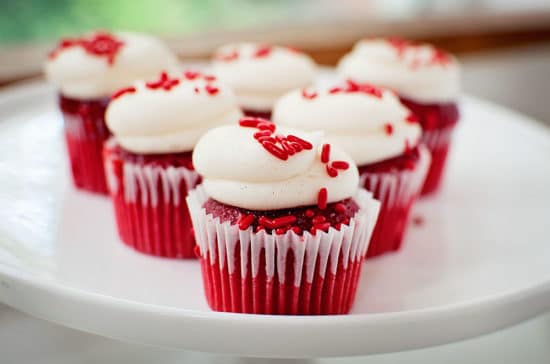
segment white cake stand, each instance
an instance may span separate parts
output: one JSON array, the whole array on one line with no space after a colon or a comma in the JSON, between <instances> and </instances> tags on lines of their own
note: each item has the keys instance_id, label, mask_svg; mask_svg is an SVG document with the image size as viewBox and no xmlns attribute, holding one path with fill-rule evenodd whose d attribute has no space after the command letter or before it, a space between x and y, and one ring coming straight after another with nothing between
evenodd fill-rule
<instances>
[{"instance_id":1,"label":"white cake stand","mask_svg":"<svg viewBox=\"0 0 550 364\"><path fill-rule=\"evenodd\" d=\"M266 316L218 313L210 311L203 296L198 262L159 259L141 255L127 248L118 241L109 199L77 191L71 186L63 142L60 117L56 110L54 91L44 84L38 83L12 89L0 95L0 301L32 315L74 328L118 339L157 346L241 355L285 358L300 357L362 355L427 347L472 337L503 328L542 313L550 307L550 132L519 114L474 98L465 98L462 103L464 116L457 133L444 188L438 195L417 203L414 214L423 224L411 224L403 249L399 253L366 262L356 303L351 314L346 316L316 317Z\"/></svg>"}]
</instances>

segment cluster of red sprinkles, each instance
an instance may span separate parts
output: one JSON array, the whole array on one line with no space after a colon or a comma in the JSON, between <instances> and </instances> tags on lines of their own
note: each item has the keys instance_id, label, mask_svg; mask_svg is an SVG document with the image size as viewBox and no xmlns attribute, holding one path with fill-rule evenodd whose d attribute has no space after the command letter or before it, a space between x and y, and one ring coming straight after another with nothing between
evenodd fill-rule
<instances>
[{"instance_id":1,"label":"cluster of red sprinkles","mask_svg":"<svg viewBox=\"0 0 550 364\"><path fill-rule=\"evenodd\" d=\"M411 68L415 69L423 65L439 65L444 66L448 64L451 60L448 54L440 49L434 48L431 56L429 60L422 62L418 59L413 59L411 63ZM399 38L392 37L394 38L387 38L386 41L389 44L395 49L399 57L403 57L406 50L409 49L413 49L419 46L412 42Z\"/></svg>"},{"instance_id":2,"label":"cluster of red sprinkles","mask_svg":"<svg viewBox=\"0 0 550 364\"><path fill-rule=\"evenodd\" d=\"M326 172L330 178L334 178L338 176L339 170L346 170L350 167L348 162L339 160L330 162L330 148L331 148L330 144L323 144L321 151L321 161L325 166Z\"/></svg>"},{"instance_id":3,"label":"cluster of red sprinkles","mask_svg":"<svg viewBox=\"0 0 550 364\"><path fill-rule=\"evenodd\" d=\"M146 87L153 90L162 90L169 91L174 87L178 85L183 81L187 80L192 81L198 79L202 79L207 82L204 86L204 91L209 95L215 95L219 92L219 88L212 84L213 82L217 80L215 76L205 74L195 71L185 71L182 78L174 77L170 77L167 72L163 71L157 80L146 83ZM136 93L136 87L126 87L115 92L111 97L111 99L115 99L127 94ZM197 87L194 88L195 93L200 93L200 89Z\"/></svg>"},{"instance_id":4,"label":"cluster of red sprinkles","mask_svg":"<svg viewBox=\"0 0 550 364\"><path fill-rule=\"evenodd\" d=\"M303 231L301 227L297 226L299 224L297 216L293 214L274 218L270 218L263 215L257 217L253 214L241 213L237 222L238 226L240 230L246 230L251 226L256 224L255 233L264 230L268 232L272 232L279 235L284 234L289 230L297 234L302 234ZM319 230L327 233L332 224L321 213L317 213L312 209L307 209L302 213L298 213L308 219L311 225L309 232L314 235ZM332 206L334 212L341 214L345 214L347 209L345 205L339 202ZM349 217L345 217L333 226L339 231L343 225L349 225L350 221ZM326 204L326 189L323 189L325 196L325 206Z\"/></svg>"},{"instance_id":5,"label":"cluster of red sprinkles","mask_svg":"<svg viewBox=\"0 0 550 364\"><path fill-rule=\"evenodd\" d=\"M99 57L105 57L109 65L112 65L118 53L124 44L123 42L110 33L100 32L87 37L64 39L59 42L55 50L51 51L48 58L52 59L55 58L62 50L73 47L82 47L86 53Z\"/></svg>"},{"instance_id":6,"label":"cluster of red sprinkles","mask_svg":"<svg viewBox=\"0 0 550 364\"><path fill-rule=\"evenodd\" d=\"M260 45L255 48L251 54L252 58L264 58L269 56L273 52L273 47L266 45ZM240 56L238 50L234 49L226 53L220 53L216 54L215 58L220 61L226 62L230 62L238 60Z\"/></svg>"},{"instance_id":7,"label":"cluster of red sprinkles","mask_svg":"<svg viewBox=\"0 0 550 364\"><path fill-rule=\"evenodd\" d=\"M294 135L290 135L286 136L278 134L275 134L276 129L276 125L270 121L266 119L254 117L245 117L240 119L239 124L242 127L255 128L259 130L253 134L254 139L261 144L264 149L277 158L282 160L286 160L293 155L301 152L304 150L310 150L314 147L311 143Z\"/></svg>"},{"instance_id":8,"label":"cluster of red sprinkles","mask_svg":"<svg viewBox=\"0 0 550 364\"><path fill-rule=\"evenodd\" d=\"M328 92L330 95L342 93L362 93L378 98L382 98L383 94L383 90L382 89L367 83L359 83L348 79L343 86L336 86L329 89ZM303 98L310 100L314 99L318 96L317 92L306 89L302 89L301 93Z\"/></svg>"}]
</instances>

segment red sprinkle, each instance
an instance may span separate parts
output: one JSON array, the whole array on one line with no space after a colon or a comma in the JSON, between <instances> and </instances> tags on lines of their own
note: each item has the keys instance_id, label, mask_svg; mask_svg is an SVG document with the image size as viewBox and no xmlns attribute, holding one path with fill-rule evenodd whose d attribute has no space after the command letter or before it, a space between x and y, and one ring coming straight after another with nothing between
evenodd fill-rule
<instances>
[{"instance_id":1,"label":"red sprinkle","mask_svg":"<svg viewBox=\"0 0 550 364\"><path fill-rule=\"evenodd\" d=\"M168 91L173 87L179 84L180 83L179 79L176 78L170 79L167 73L168 72L163 71L160 76L160 78L156 81L148 82L146 83L146 87L150 89L157 89L161 88L167 91Z\"/></svg>"},{"instance_id":2,"label":"red sprinkle","mask_svg":"<svg viewBox=\"0 0 550 364\"><path fill-rule=\"evenodd\" d=\"M339 213L341 214L346 212L346 208L344 204L340 203L338 203L334 205L334 210Z\"/></svg>"},{"instance_id":3,"label":"red sprinkle","mask_svg":"<svg viewBox=\"0 0 550 364\"><path fill-rule=\"evenodd\" d=\"M262 142L267 141L276 144L277 142L278 141L274 138L270 136L264 136L256 138L259 142Z\"/></svg>"},{"instance_id":4,"label":"red sprinkle","mask_svg":"<svg viewBox=\"0 0 550 364\"><path fill-rule=\"evenodd\" d=\"M340 87L334 87L329 90L330 95L331 94L334 94L342 92L344 90Z\"/></svg>"},{"instance_id":5,"label":"red sprinkle","mask_svg":"<svg viewBox=\"0 0 550 364\"><path fill-rule=\"evenodd\" d=\"M208 94L213 95L217 94L219 91L220 90L216 87L208 84L205 86L205 90L206 90Z\"/></svg>"},{"instance_id":6,"label":"red sprinkle","mask_svg":"<svg viewBox=\"0 0 550 364\"><path fill-rule=\"evenodd\" d=\"M241 230L245 230L253 223L255 219L254 215L250 214L251 215L241 215L241 216L238 223L239 225L239 229Z\"/></svg>"},{"instance_id":7,"label":"red sprinkle","mask_svg":"<svg viewBox=\"0 0 550 364\"><path fill-rule=\"evenodd\" d=\"M269 141L265 141L261 143L264 148L265 149L273 155L278 158L282 160L287 160L288 158L288 154L285 150L273 143L267 142Z\"/></svg>"},{"instance_id":8,"label":"red sprinkle","mask_svg":"<svg viewBox=\"0 0 550 364\"><path fill-rule=\"evenodd\" d=\"M193 80L199 77L200 75L200 73L195 71L185 71L184 73L184 77L189 80Z\"/></svg>"},{"instance_id":9,"label":"red sprinkle","mask_svg":"<svg viewBox=\"0 0 550 364\"><path fill-rule=\"evenodd\" d=\"M136 88L134 87L128 87L119 90L114 93L111 97L113 100L118 98L125 94L131 93L135 93L136 92Z\"/></svg>"},{"instance_id":10,"label":"red sprinkle","mask_svg":"<svg viewBox=\"0 0 550 364\"><path fill-rule=\"evenodd\" d=\"M330 159L330 144L324 144L322 147L321 158L321 162L324 163L328 163Z\"/></svg>"},{"instance_id":11,"label":"red sprinkle","mask_svg":"<svg viewBox=\"0 0 550 364\"><path fill-rule=\"evenodd\" d=\"M277 228L275 231L275 233L280 235L285 234L288 229L286 228Z\"/></svg>"},{"instance_id":12,"label":"red sprinkle","mask_svg":"<svg viewBox=\"0 0 550 364\"><path fill-rule=\"evenodd\" d=\"M386 123L384 126L385 133L388 135L392 135L393 133L393 125L390 123Z\"/></svg>"},{"instance_id":13,"label":"red sprinkle","mask_svg":"<svg viewBox=\"0 0 550 364\"><path fill-rule=\"evenodd\" d=\"M412 113L410 113L406 118L405 120L410 123L418 123L419 121L416 115Z\"/></svg>"},{"instance_id":14,"label":"red sprinkle","mask_svg":"<svg viewBox=\"0 0 550 364\"><path fill-rule=\"evenodd\" d=\"M259 225L263 226L265 228L273 229L277 227L274 225L272 220L264 216L260 216L258 220Z\"/></svg>"},{"instance_id":15,"label":"red sprinkle","mask_svg":"<svg viewBox=\"0 0 550 364\"><path fill-rule=\"evenodd\" d=\"M327 163L326 167L326 171L328 175L332 178L334 178L338 176L338 171L334 168L330 166Z\"/></svg>"},{"instance_id":16,"label":"red sprinkle","mask_svg":"<svg viewBox=\"0 0 550 364\"><path fill-rule=\"evenodd\" d=\"M328 194L327 189L323 187L323 188L320 189L318 193L318 201L317 203L319 208L322 210L326 209L327 205Z\"/></svg>"},{"instance_id":17,"label":"red sprinkle","mask_svg":"<svg viewBox=\"0 0 550 364\"><path fill-rule=\"evenodd\" d=\"M277 227L281 227L287 225L293 224L298 219L293 215L289 215L287 216L279 217L272 220L274 226Z\"/></svg>"},{"instance_id":18,"label":"red sprinkle","mask_svg":"<svg viewBox=\"0 0 550 364\"><path fill-rule=\"evenodd\" d=\"M307 209L305 212L305 216L310 218L314 216L314 214L315 214L313 210Z\"/></svg>"},{"instance_id":19,"label":"red sprinkle","mask_svg":"<svg viewBox=\"0 0 550 364\"><path fill-rule=\"evenodd\" d=\"M345 170L347 170L349 167L349 163L345 161L333 161L331 164L332 167L336 169Z\"/></svg>"},{"instance_id":20,"label":"red sprinkle","mask_svg":"<svg viewBox=\"0 0 550 364\"><path fill-rule=\"evenodd\" d=\"M224 54L220 54L216 56L216 59L223 61L227 61L227 62L236 60L239 58L239 54L238 51L235 50L230 53Z\"/></svg>"},{"instance_id":21,"label":"red sprinkle","mask_svg":"<svg viewBox=\"0 0 550 364\"><path fill-rule=\"evenodd\" d=\"M254 57L259 58L266 57L271 53L272 49L270 46L262 46L258 48L257 48L254 54L253 55Z\"/></svg>"},{"instance_id":22,"label":"red sprinkle","mask_svg":"<svg viewBox=\"0 0 550 364\"><path fill-rule=\"evenodd\" d=\"M298 143L303 149L310 150L313 148L313 145L309 142L294 135L288 135L286 139L292 142Z\"/></svg>"},{"instance_id":23,"label":"red sprinkle","mask_svg":"<svg viewBox=\"0 0 550 364\"><path fill-rule=\"evenodd\" d=\"M264 119L252 117L244 117L239 120L239 125L243 127L254 127L254 128L258 126L258 124L264 121Z\"/></svg>"},{"instance_id":24,"label":"red sprinkle","mask_svg":"<svg viewBox=\"0 0 550 364\"><path fill-rule=\"evenodd\" d=\"M294 149L294 148L291 142L289 142L286 140L281 140L280 142L283 148L289 155L293 155L298 152Z\"/></svg>"},{"instance_id":25,"label":"red sprinkle","mask_svg":"<svg viewBox=\"0 0 550 364\"><path fill-rule=\"evenodd\" d=\"M270 122L262 121L263 122L259 122L256 127L261 130L269 130L273 133L276 129L276 125L274 123Z\"/></svg>"},{"instance_id":26,"label":"red sprinkle","mask_svg":"<svg viewBox=\"0 0 550 364\"><path fill-rule=\"evenodd\" d=\"M326 222L326 218L325 217L321 215L317 215L312 219L312 223L315 225L320 224Z\"/></svg>"},{"instance_id":27,"label":"red sprinkle","mask_svg":"<svg viewBox=\"0 0 550 364\"><path fill-rule=\"evenodd\" d=\"M319 95L314 91L310 92L306 89L302 89L302 96L305 98L310 100L315 98Z\"/></svg>"},{"instance_id":28,"label":"red sprinkle","mask_svg":"<svg viewBox=\"0 0 550 364\"><path fill-rule=\"evenodd\" d=\"M266 130L264 131L260 131L253 134L253 137L256 139L258 139L262 137L267 137L271 136L272 132L270 131Z\"/></svg>"},{"instance_id":29,"label":"red sprinkle","mask_svg":"<svg viewBox=\"0 0 550 364\"><path fill-rule=\"evenodd\" d=\"M216 76L212 75L204 75L203 77L205 81L210 82L215 81L217 80Z\"/></svg>"}]
</instances>

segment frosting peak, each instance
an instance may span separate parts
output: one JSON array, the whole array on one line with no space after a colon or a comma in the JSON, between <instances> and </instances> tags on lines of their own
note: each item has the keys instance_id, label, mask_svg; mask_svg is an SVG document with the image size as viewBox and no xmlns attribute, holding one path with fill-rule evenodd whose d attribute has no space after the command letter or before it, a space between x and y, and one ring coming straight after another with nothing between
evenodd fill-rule
<instances>
[{"instance_id":1,"label":"frosting peak","mask_svg":"<svg viewBox=\"0 0 550 364\"><path fill-rule=\"evenodd\" d=\"M322 134L318 132L309 133L282 127L277 127L265 120L249 118L242 118L240 124L220 127L210 130L198 142L193 154L193 163L197 172L203 176L203 185L207 193L215 200L230 205L253 210L272 210L305 206L338 201L355 195L358 184L358 171L350 158L336 147L332 148L329 156L322 158L323 148Z\"/></svg>"},{"instance_id":2,"label":"frosting peak","mask_svg":"<svg viewBox=\"0 0 550 364\"><path fill-rule=\"evenodd\" d=\"M454 57L428 44L418 44L395 38L381 39L375 38L360 41L354 46L353 50L342 58L338 66L338 72L345 77L361 82L366 82L392 89L401 95L422 102L445 102L454 101L459 95L460 71L458 63Z\"/></svg>"},{"instance_id":3,"label":"frosting peak","mask_svg":"<svg viewBox=\"0 0 550 364\"><path fill-rule=\"evenodd\" d=\"M122 89L114 94L106 112L106 124L123 148L136 153L172 153L192 150L198 139L209 129L216 126L236 122L242 114L232 91L213 76L201 74L197 72L188 71L173 76L163 71L158 78L148 82L138 81L133 86Z\"/></svg>"},{"instance_id":4,"label":"frosting peak","mask_svg":"<svg viewBox=\"0 0 550 364\"><path fill-rule=\"evenodd\" d=\"M273 121L277 124L308 130L323 129L326 133L327 140L342 147L355 161L359 165L364 165L400 155L409 147L415 146L418 142L421 133L421 129L415 118L407 108L401 104L397 96L392 91L367 84L359 84L352 81L327 87L319 87L293 91L282 97L275 106L273 112Z\"/></svg>"},{"instance_id":5,"label":"frosting peak","mask_svg":"<svg viewBox=\"0 0 550 364\"><path fill-rule=\"evenodd\" d=\"M216 52L213 62L214 71L234 89L241 105L246 108L254 110L270 110L278 97L294 88L303 87L311 84L315 76L315 65L312 59L305 54L289 48L278 46L272 46L250 43L242 43L240 44L230 44L222 47Z\"/></svg>"},{"instance_id":6,"label":"frosting peak","mask_svg":"<svg viewBox=\"0 0 550 364\"><path fill-rule=\"evenodd\" d=\"M51 52L45 65L46 76L57 86L65 96L83 99L89 99L107 97L118 89L127 85L139 79L147 79L153 77L163 69L171 69L177 67L177 58L162 42L154 38L143 34L122 32L118 33L97 32L78 38L65 39L60 42L55 50Z\"/></svg>"}]
</instances>

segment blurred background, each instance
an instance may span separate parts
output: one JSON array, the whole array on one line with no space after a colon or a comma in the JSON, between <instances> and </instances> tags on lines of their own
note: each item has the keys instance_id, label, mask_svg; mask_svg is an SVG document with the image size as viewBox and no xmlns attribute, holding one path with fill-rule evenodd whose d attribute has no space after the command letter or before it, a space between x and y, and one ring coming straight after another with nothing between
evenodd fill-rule
<instances>
[{"instance_id":1,"label":"blurred background","mask_svg":"<svg viewBox=\"0 0 550 364\"><path fill-rule=\"evenodd\" d=\"M501 103L550 123L550 109L543 107L550 90L550 0L137 0L22 0L18 1L0 0L0 86L40 75L43 59L60 37L75 35L96 29L129 30L153 33L167 41L183 60L208 59L213 49L228 41L255 40L295 46L309 53L321 64L332 65L361 37L376 35L393 35L432 42L458 55L464 65L464 88L469 93Z\"/></svg>"}]
</instances>

